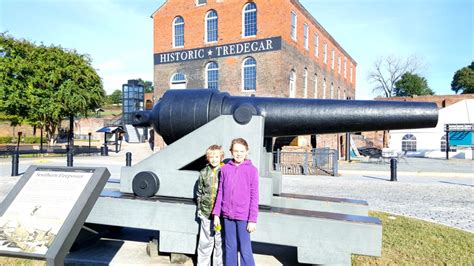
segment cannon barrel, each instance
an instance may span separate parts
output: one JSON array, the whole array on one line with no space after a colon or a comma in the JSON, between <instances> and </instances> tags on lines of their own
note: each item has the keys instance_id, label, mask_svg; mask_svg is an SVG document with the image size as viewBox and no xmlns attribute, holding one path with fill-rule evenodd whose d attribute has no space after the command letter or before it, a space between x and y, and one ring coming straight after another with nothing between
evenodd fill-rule
<instances>
[{"instance_id":1,"label":"cannon barrel","mask_svg":"<svg viewBox=\"0 0 474 266\"><path fill-rule=\"evenodd\" d=\"M438 117L438 111L435 103L423 102L377 101L343 100L302 99L288 98L231 96L227 93L205 89L189 89L185 90L168 90L154 106L152 110L137 112L133 119L133 126L152 126L163 138L166 143L170 144L221 115L232 115L239 124L247 124L253 115L260 115L266 118L264 131L265 137L275 137L344 132L355 132L381 130L436 127Z\"/></svg>"}]
</instances>

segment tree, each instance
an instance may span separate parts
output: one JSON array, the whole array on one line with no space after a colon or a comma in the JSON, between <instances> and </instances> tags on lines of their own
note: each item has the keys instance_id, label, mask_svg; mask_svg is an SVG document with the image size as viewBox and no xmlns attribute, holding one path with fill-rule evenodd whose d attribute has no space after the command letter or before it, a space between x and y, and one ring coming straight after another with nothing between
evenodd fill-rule
<instances>
[{"instance_id":1,"label":"tree","mask_svg":"<svg viewBox=\"0 0 474 266\"><path fill-rule=\"evenodd\" d=\"M122 91L117 89L112 94L108 96L109 100L110 103L114 104L118 104L122 103Z\"/></svg>"},{"instance_id":2,"label":"tree","mask_svg":"<svg viewBox=\"0 0 474 266\"><path fill-rule=\"evenodd\" d=\"M457 94L459 91L463 94L474 93L474 61L472 61L470 66L464 67L461 69L455 72L451 85L451 89Z\"/></svg>"},{"instance_id":3,"label":"tree","mask_svg":"<svg viewBox=\"0 0 474 266\"><path fill-rule=\"evenodd\" d=\"M138 84L143 86L144 88L144 92L147 93L154 92L154 88L152 82L150 81L145 81L140 78L138 80Z\"/></svg>"},{"instance_id":4,"label":"tree","mask_svg":"<svg viewBox=\"0 0 474 266\"><path fill-rule=\"evenodd\" d=\"M87 116L102 104L105 98L105 93L103 89L101 79L91 65L91 60L89 56L80 54L73 50L67 50L58 46L52 46L36 45L28 41L15 39L5 34L0 34L0 43L3 56L0 65L0 104L0 111L15 118L18 123L27 122L34 125L44 126L48 138L51 142L61 121L66 117L70 118L76 115Z\"/></svg>"},{"instance_id":5,"label":"tree","mask_svg":"<svg viewBox=\"0 0 474 266\"><path fill-rule=\"evenodd\" d=\"M400 58L393 56L379 57L374 64L374 70L370 71L368 77L368 81L374 84L373 92L382 92L385 97L391 97L394 95L395 83L401 78L403 74L407 73L416 73L420 70L421 66L421 62L414 56L409 57L405 59Z\"/></svg>"},{"instance_id":6,"label":"tree","mask_svg":"<svg viewBox=\"0 0 474 266\"><path fill-rule=\"evenodd\" d=\"M403 96L426 95L434 95L434 92L428 87L427 80L423 77L418 76L420 75L409 73L405 73L395 84L394 92L395 96Z\"/></svg>"}]
</instances>

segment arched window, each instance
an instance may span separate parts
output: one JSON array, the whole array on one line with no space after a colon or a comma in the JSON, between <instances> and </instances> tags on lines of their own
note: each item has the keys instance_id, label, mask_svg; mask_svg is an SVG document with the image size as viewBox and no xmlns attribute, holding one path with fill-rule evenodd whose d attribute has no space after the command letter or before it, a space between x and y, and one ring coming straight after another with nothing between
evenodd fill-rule
<instances>
[{"instance_id":1,"label":"arched window","mask_svg":"<svg viewBox=\"0 0 474 266\"><path fill-rule=\"evenodd\" d=\"M403 136L402 141L402 151L411 152L411 151L416 152L416 138L414 135L410 134L407 134Z\"/></svg>"},{"instance_id":2,"label":"arched window","mask_svg":"<svg viewBox=\"0 0 474 266\"><path fill-rule=\"evenodd\" d=\"M219 75L219 71L218 64L215 62L209 62L206 66L206 80L207 88L209 89L213 89L218 90Z\"/></svg>"},{"instance_id":3,"label":"arched window","mask_svg":"<svg viewBox=\"0 0 474 266\"><path fill-rule=\"evenodd\" d=\"M185 89L186 87L187 82L186 77L184 74L180 73L175 73L171 78L170 85L170 89Z\"/></svg>"},{"instance_id":4,"label":"arched window","mask_svg":"<svg viewBox=\"0 0 474 266\"><path fill-rule=\"evenodd\" d=\"M250 57L244 59L242 66L242 76L243 80L242 82L244 91L255 91L256 89L256 62L254 58Z\"/></svg>"},{"instance_id":5,"label":"arched window","mask_svg":"<svg viewBox=\"0 0 474 266\"><path fill-rule=\"evenodd\" d=\"M173 22L173 47L184 47L184 19L180 16L179 16L175 18Z\"/></svg>"},{"instance_id":6,"label":"arched window","mask_svg":"<svg viewBox=\"0 0 474 266\"><path fill-rule=\"evenodd\" d=\"M289 79L289 97L291 98L295 98L296 96L296 72L295 70L291 70L290 76Z\"/></svg>"},{"instance_id":7,"label":"arched window","mask_svg":"<svg viewBox=\"0 0 474 266\"><path fill-rule=\"evenodd\" d=\"M212 10L211 10L207 12L205 19L205 28L206 26L205 33L205 38L206 42L214 42L218 41L218 16L216 11Z\"/></svg>"},{"instance_id":8,"label":"arched window","mask_svg":"<svg viewBox=\"0 0 474 266\"><path fill-rule=\"evenodd\" d=\"M444 135L441 137L440 144L440 149L442 152L446 152L446 135ZM452 152L456 152L456 148L452 146L451 145L449 151Z\"/></svg>"},{"instance_id":9,"label":"arched window","mask_svg":"<svg viewBox=\"0 0 474 266\"><path fill-rule=\"evenodd\" d=\"M243 36L246 37L252 36L256 36L257 32L257 13L256 4L254 3L248 3L244 6L243 11Z\"/></svg>"},{"instance_id":10,"label":"arched window","mask_svg":"<svg viewBox=\"0 0 474 266\"><path fill-rule=\"evenodd\" d=\"M318 96L318 77L317 73L315 73L314 78L314 98L317 98Z\"/></svg>"},{"instance_id":11,"label":"arched window","mask_svg":"<svg viewBox=\"0 0 474 266\"><path fill-rule=\"evenodd\" d=\"M323 78L323 85L322 83L323 91L322 98L325 99L326 99L326 89L327 85L326 82L326 78Z\"/></svg>"},{"instance_id":12,"label":"arched window","mask_svg":"<svg viewBox=\"0 0 474 266\"><path fill-rule=\"evenodd\" d=\"M307 98L308 77L308 73L307 68L304 69L303 78L303 97L306 98Z\"/></svg>"},{"instance_id":13,"label":"arched window","mask_svg":"<svg viewBox=\"0 0 474 266\"><path fill-rule=\"evenodd\" d=\"M333 82L331 82L330 87L330 99L334 99L334 86Z\"/></svg>"}]
</instances>

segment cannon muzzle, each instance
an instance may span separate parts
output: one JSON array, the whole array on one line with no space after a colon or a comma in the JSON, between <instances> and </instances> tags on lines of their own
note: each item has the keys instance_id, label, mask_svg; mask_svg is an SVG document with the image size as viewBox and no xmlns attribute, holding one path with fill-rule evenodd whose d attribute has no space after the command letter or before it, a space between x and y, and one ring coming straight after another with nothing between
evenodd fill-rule
<instances>
[{"instance_id":1,"label":"cannon muzzle","mask_svg":"<svg viewBox=\"0 0 474 266\"><path fill-rule=\"evenodd\" d=\"M189 89L185 90L168 90L156 104L151 111L142 111L135 114L133 126L152 126L163 138L166 143L170 144L221 115L233 115L235 121L241 124L247 124L255 114L265 117L265 126L264 131L265 137L275 137L344 132L354 132L395 129L427 128L436 126L438 119L438 111L435 103L423 102L377 101L305 99L262 97L253 97L231 96L227 93L206 89Z\"/></svg>"}]
</instances>

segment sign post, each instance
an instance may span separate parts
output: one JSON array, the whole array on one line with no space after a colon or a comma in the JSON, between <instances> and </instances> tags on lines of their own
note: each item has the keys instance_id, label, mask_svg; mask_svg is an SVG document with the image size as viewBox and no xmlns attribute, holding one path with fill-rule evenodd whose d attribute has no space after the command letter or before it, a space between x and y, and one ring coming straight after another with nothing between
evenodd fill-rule
<instances>
[{"instance_id":1,"label":"sign post","mask_svg":"<svg viewBox=\"0 0 474 266\"><path fill-rule=\"evenodd\" d=\"M47 260L47 265L63 265L65 257L71 247L107 181L110 175L106 168L56 167L30 166L26 172L10 192L0 206L0 255L24 258Z\"/></svg>"}]
</instances>

